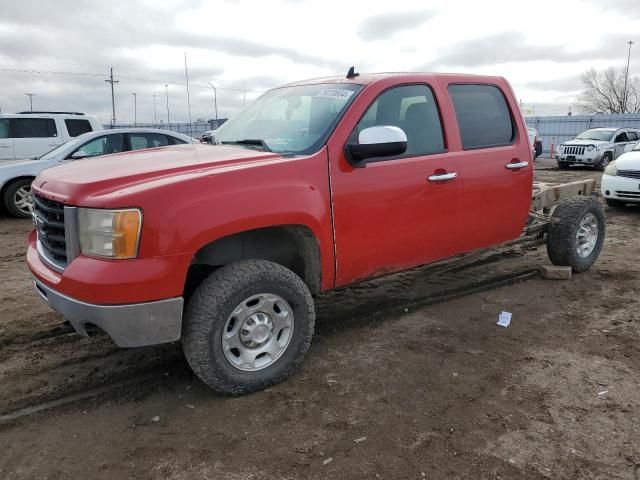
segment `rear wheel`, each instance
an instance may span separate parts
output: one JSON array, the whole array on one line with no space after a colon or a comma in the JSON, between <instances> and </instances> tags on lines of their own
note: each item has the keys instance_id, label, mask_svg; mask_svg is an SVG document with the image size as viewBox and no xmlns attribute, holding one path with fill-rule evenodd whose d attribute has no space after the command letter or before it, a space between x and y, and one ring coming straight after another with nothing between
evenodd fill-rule
<instances>
[{"instance_id":1,"label":"rear wheel","mask_svg":"<svg viewBox=\"0 0 640 480\"><path fill-rule=\"evenodd\" d=\"M313 300L308 288L300 278L291 271L276 263L259 260L247 260L224 266L203 280L192 296L185 311L182 339L183 349L188 362L198 377L214 390L227 395L237 395L260 390L283 380L297 368L309 347L313 333L315 318Z\"/></svg>"},{"instance_id":2,"label":"rear wheel","mask_svg":"<svg viewBox=\"0 0 640 480\"><path fill-rule=\"evenodd\" d=\"M596 261L601 251L605 236L606 225L603 207L595 197L576 196L561 203L555 210L552 216L552 221L549 227L547 239L547 251L550 259L554 265L571 266L574 272L583 272L589 269Z\"/></svg>"},{"instance_id":3,"label":"rear wheel","mask_svg":"<svg viewBox=\"0 0 640 480\"><path fill-rule=\"evenodd\" d=\"M31 202L31 184L33 179L28 178L16 180L7 186L4 192L4 205L8 213L13 216L19 218L28 218L31 214L30 210Z\"/></svg>"}]
</instances>

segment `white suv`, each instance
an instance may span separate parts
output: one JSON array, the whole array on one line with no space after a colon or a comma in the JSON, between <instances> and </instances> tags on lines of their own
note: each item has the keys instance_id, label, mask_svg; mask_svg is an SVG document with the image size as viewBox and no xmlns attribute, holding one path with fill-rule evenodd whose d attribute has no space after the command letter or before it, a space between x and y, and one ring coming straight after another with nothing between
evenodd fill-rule
<instances>
[{"instance_id":1,"label":"white suv","mask_svg":"<svg viewBox=\"0 0 640 480\"><path fill-rule=\"evenodd\" d=\"M55 112L21 112L17 114L0 114L0 162L13 160L28 159L38 157L71 139L84 133L104 129L95 117L77 113Z\"/></svg>"}]
</instances>

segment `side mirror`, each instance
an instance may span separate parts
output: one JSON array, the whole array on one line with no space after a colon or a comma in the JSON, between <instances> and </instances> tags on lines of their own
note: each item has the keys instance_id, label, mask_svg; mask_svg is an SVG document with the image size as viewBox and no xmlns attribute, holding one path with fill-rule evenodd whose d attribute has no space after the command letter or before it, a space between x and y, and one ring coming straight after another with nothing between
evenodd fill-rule
<instances>
[{"instance_id":1,"label":"side mirror","mask_svg":"<svg viewBox=\"0 0 640 480\"><path fill-rule=\"evenodd\" d=\"M362 130L359 134L358 143L351 143L346 145L345 150L345 155L349 163L356 168L362 168L366 166L366 160L370 158L400 155L406 151L407 145L407 138L405 133L401 128L394 126L374 126Z\"/></svg>"},{"instance_id":2,"label":"side mirror","mask_svg":"<svg viewBox=\"0 0 640 480\"><path fill-rule=\"evenodd\" d=\"M89 157L89 154L88 154L82 150L80 150L75 152L71 155L71 159L77 160L78 159L83 159Z\"/></svg>"}]
</instances>

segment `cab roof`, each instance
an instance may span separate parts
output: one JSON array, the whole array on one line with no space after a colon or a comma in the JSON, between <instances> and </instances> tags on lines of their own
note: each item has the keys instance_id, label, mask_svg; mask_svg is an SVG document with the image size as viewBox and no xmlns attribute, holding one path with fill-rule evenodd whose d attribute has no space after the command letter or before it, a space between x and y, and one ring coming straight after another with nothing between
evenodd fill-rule
<instances>
[{"instance_id":1,"label":"cab roof","mask_svg":"<svg viewBox=\"0 0 640 480\"><path fill-rule=\"evenodd\" d=\"M426 79L454 77L457 79L466 78L473 80L486 82L491 80L502 79L502 77L470 74L450 73L409 72L382 72L378 73L363 73L351 78L344 76L339 76L321 77L292 82L276 88L307 85L324 83L335 84L342 83L340 84L349 83L357 85L367 85L385 79L396 78L399 80L409 77L416 78L422 77Z\"/></svg>"}]
</instances>

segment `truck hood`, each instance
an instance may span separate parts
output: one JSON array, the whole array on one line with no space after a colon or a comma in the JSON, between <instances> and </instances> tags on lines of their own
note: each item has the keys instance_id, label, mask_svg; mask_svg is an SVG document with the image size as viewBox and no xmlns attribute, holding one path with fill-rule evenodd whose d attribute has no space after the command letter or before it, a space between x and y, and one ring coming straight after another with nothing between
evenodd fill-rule
<instances>
[{"instance_id":1,"label":"truck hood","mask_svg":"<svg viewBox=\"0 0 640 480\"><path fill-rule=\"evenodd\" d=\"M156 180L170 182L175 178L184 179L184 175L207 175L222 171L281 161L283 157L279 154L254 150L236 146L216 146L201 144L191 144L149 149L68 162L56 167L45 170L37 177L33 184L36 191L52 199L62 203L81 205L87 198L104 196L140 184Z\"/></svg>"}]
</instances>

